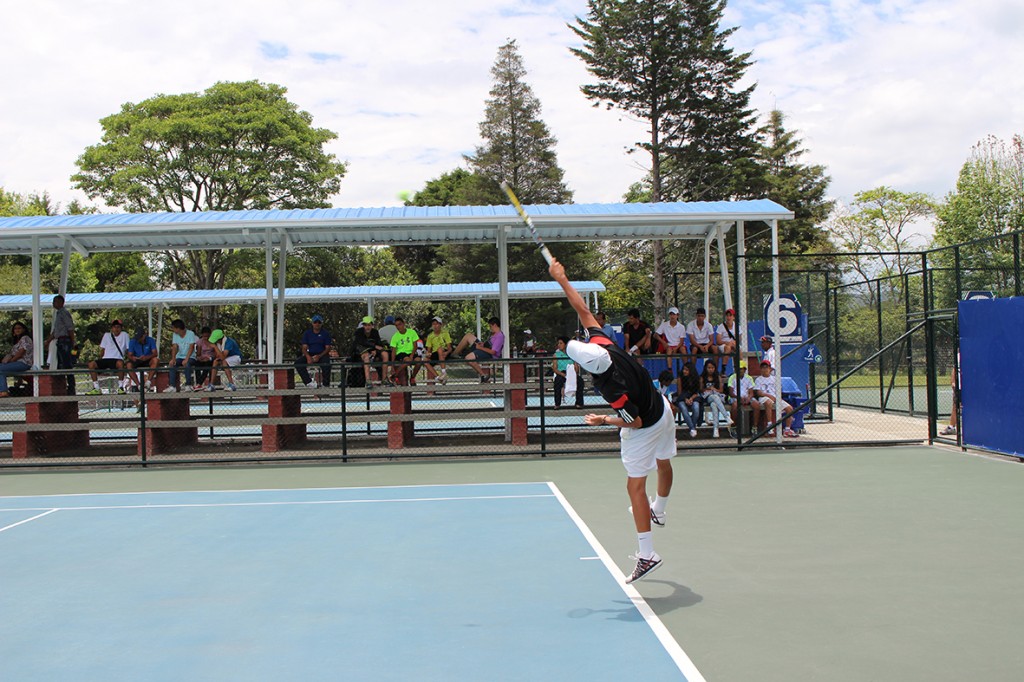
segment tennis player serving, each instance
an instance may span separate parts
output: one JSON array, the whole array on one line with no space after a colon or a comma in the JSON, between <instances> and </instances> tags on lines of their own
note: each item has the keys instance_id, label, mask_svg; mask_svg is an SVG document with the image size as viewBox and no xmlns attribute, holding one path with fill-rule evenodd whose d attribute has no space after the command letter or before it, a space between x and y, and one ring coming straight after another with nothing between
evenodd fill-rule
<instances>
[{"instance_id":1,"label":"tennis player serving","mask_svg":"<svg viewBox=\"0 0 1024 682\"><path fill-rule=\"evenodd\" d=\"M639 551L630 558L636 558L636 566L625 583L632 583L643 578L662 565L662 559L653 549L652 524L664 526L666 505L673 479L671 459L676 453L675 427L669 401L655 390L652 380L644 368L605 334L580 295L568 281L563 266L553 258L548 271L555 281L559 283L589 336L589 342L570 341L567 347L569 357L593 375L594 386L615 411L615 415L587 414L584 421L590 425L612 425L620 428L621 458L627 473L627 489L638 537ZM657 469L657 493L653 501L648 500L646 486L648 474Z\"/></svg>"}]
</instances>

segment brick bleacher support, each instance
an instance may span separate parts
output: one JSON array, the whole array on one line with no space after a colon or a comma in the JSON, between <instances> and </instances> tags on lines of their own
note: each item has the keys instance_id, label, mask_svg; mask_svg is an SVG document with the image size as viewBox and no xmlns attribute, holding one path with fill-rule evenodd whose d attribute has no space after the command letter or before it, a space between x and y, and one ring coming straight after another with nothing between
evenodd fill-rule
<instances>
[{"instance_id":1,"label":"brick bleacher support","mask_svg":"<svg viewBox=\"0 0 1024 682\"><path fill-rule=\"evenodd\" d=\"M388 449L402 449L414 437L414 423L409 421L388 420ZM412 397L410 392L390 392L390 414L395 415L406 415L411 413Z\"/></svg>"},{"instance_id":2,"label":"brick bleacher support","mask_svg":"<svg viewBox=\"0 0 1024 682\"><path fill-rule=\"evenodd\" d=\"M262 427L262 452L275 452L305 443L307 438L306 424L270 425L265 423ZM279 396L268 396L268 418L272 419L276 418L301 417L301 397L297 395ZM271 370L275 390L294 389L294 371L289 368Z\"/></svg>"},{"instance_id":3,"label":"brick bleacher support","mask_svg":"<svg viewBox=\"0 0 1024 682\"><path fill-rule=\"evenodd\" d=\"M169 453L179 447L198 444L198 428L146 428L146 441L147 455ZM190 411L191 401L187 394L172 394L180 397L155 399L146 401L147 419L163 421L188 421L192 419ZM159 372L155 379L157 391L162 392L169 386L169 373ZM142 453L142 443L140 439L137 452Z\"/></svg>"},{"instance_id":4,"label":"brick bleacher support","mask_svg":"<svg viewBox=\"0 0 1024 682\"><path fill-rule=\"evenodd\" d=\"M528 419L524 417L511 417L511 439L513 445L528 445ZM511 410L516 411L525 410L527 402L527 393L525 388L521 389L513 389L508 392ZM510 378L512 384L524 384L526 380L525 365L521 363L512 363L510 367Z\"/></svg>"},{"instance_id":5,"label":"brick bleacher support","mask_svg":"<svg viewBox=\"0 0 1024 682\"><path fill-rule=\"evenodd\" d=\"M12 457L17 458L25 458L56 453L89 446L89 429L81 430L67 430L16 432L12 433ZM78 403L74 398L64 402L27 402L25 406L25 419L27 424L66 424L79 422ZM67 378L62 375L44 375L35 377L39 390L39 396L68 396Z\"/></svg>"}]
</instances>

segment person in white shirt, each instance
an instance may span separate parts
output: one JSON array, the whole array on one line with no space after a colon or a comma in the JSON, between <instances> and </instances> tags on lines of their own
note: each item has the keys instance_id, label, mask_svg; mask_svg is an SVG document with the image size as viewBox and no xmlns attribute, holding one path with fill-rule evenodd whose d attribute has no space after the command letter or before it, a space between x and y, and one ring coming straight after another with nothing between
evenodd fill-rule
<instances>
[{"instance_id":1,"label":"person in white shirt","mask_svg":"<svg viewBox=\"0 0 1024 682\"><path fill-rule=\"evenodd\" d=\"M683 324L679 322L679 310L675 307L669 307L668 312L669 319L661 323L655 332L655 336L663 343L666 348L665 353L669 355L684 353L685 351L684 343L686 335L686 328ZM668 366L671 369L673 360L670 356L667 360Z\"/></svg>"},{"instance_id":2,"label":"person in white shirt","mask_svg":"<svg viewBox=\"0 0 1024 682\"><path fill-rule=\"evenodd\" d=\"M720 369L724 373L730 357L735 354L737 343L735 320L735 311L731 308L725 311L724 322L718 325L716 329L716 341L717 349L721 359Z\"/></svg>"},{"instance_id":3,"label":"person in white shirt","mask_svg":"<svg viewBox=\"0 0 1024 682\"><path fill-rule=\"evenodd\" d=\"M754 394L763 409L766 423L774 421L776 401L776 378L772 375L773 369L768 360L762 360L760 364L761 375L754 380ZM784 427L783 436L793 438L798 436L791 428L793 420L791 406L783 400L778 398L784 417Z\"/></svg>"},{"instance_id":4,"label":"person in white shirt","mask_svg":"<svg viewBox=\"0 0 1024 682\"><path fill-rule=\"evenodd\" d=\"M103 354L101 359L92 361L88 363L94 388L87 393L91 395L97 395L101 393L97 370L106 370L117 369L120 385L117 393L125 393L125 375L124 370L125 358L130 340L129 335L123 331L123 325L121 320L113 320L110 331L104 334L100 343Z\"/></svg>"},{"instance_id":5,"label":"person in white shirt","mask_svg":"<svg viewBox=\"0 0 1024 682\"><path fill-rule=\"evenodd\" d=\"M769 363L773 371L777 369L776 357L776 353L772 337L766 335L761 337L760 341L762 349L762 360Z\"/></svg>"},{"instance_id":6,"label":"person in white shirt","mask_svg":"<svg viewBox=\"0 0 1024 682\"><path fill-rule=\"evenodd\" d=\"M728 378L727 389L729 401L729 409L733 424L739 425L738 411L750 406L753 414L752 424L759 425L760 421L761 404L754 394L754 383L747 373L747 362L741 360L738 364L737 372Z\"/></svg>"},{"instance_id":7,"label":"person in white shirt","mask_svg":"<svg viewBox=\"0 0 1024 682\"><path fill-rule=\"evenodd\" d=\"M714 330L713 326L706 321L706 310L701 307L696 309L695 320L689 323L686 328L686 333L689 339L691 360L695 362L698 355L713 355L717 354L717 348L713 342Z\"/></svg>"}]
</instances>

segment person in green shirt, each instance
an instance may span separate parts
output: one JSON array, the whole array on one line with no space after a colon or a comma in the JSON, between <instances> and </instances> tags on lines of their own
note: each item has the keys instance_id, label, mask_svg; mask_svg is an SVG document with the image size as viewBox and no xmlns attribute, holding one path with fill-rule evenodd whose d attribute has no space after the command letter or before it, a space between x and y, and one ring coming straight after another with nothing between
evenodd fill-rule
<instances>
[{"instance_id":1,"label":"person in green shirt","mask_svg":"<svg viewBox=\"0 0 1024 682\"><path fill-rule=\"evenodd\" d=\"M434 383L435 377L438 383L445 384L447 380L445 360L452 350L452 340L448 331L443 328L443 319L436 315L431 322L432 331L425 337L425 346L428 359L426 366L428 383ZM439 364L441 370L435 370L435 364Z\"/></svg>"},{"instance_id":2,"label":"person in green shirt","mask_svg":"<svg viewBox=\"0 0 1024 682\"><path fill-rule=\"evenodd\" d=\"M390 341L393 357L397 367L392 373L392 380L401 385L408 383L415 385L415 374L410 379L409 368L416 359L415 353L416 343L421 339L416 331L406 326L404 319L396 316L395 323L397 330L392 336Z\"/></svg>"}]
</instances>

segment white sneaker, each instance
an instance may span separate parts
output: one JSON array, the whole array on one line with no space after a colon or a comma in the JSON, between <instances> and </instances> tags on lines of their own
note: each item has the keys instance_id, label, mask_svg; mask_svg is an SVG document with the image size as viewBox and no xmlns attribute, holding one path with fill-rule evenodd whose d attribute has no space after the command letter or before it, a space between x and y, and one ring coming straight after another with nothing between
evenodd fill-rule
<instances>
[{"instance_id":1,"label":"white sneaker","mask_svg":"<svg viewBox=\"0 0 1024 682\"><path fill-rule=\"evenodd\" d=\"M716 424L713 430L713 437L718 439L720 435L719 430L719 429Z\"/></svg>"},{"instance_id":2,"label":"white sneaker","mask_svg":"<svg viewBox=\"0 0 1024 682\"><path fill-rule=\"evenodd\" d=\"M697 432L695 429L691 429L689 432L689 434L691 438L695 438L697 436Z\"/></svg>"},{"instance_id":3,"label":"white sneaker","mask_svg":"<svg viewBox=\"0 0 1024 682\"><path fill-rule=\"evenodd\" d=\"M654 511L653 505L654 499L650 498L651 518L652 524L660 527L664 527L667 514L667 512L663 512L659 514ZM632 516L632 506L628 506L628 511Z\"/></svg>"},{"instance_id":4,"label":"white sneaker","mask_svg":"<svg viewBox=\"0 0 1024 682\"><path fill-rule=\"evenodd\" d=\"M178 391L178 389L174 386L169 386L162 392L167 393L174 393Z\"/></svg>"},{"instance_id":5,"label":"white sneaker","mask_svg":"<svg viewBox=\"0 0 1024 682\"><path fill-rule=\"evenodd\" d=\"M317 388L317 383L314 381L312 381L305 385L309 388Z\"/></svg>"},{"instance_id":6,"label":"white sneaker","mask_svg":"<svg viewBox=\"0 0 1024 682\"><path fill-rule=\"evenodd\" d=\"M646 559L642 558L637 555L630 555L630 559L635 559L637 563L631 575L625 581L628 585L643 578L658 568L662 563L661 557L655 552L650 559Z\"/></svg>"}]
</instances>

